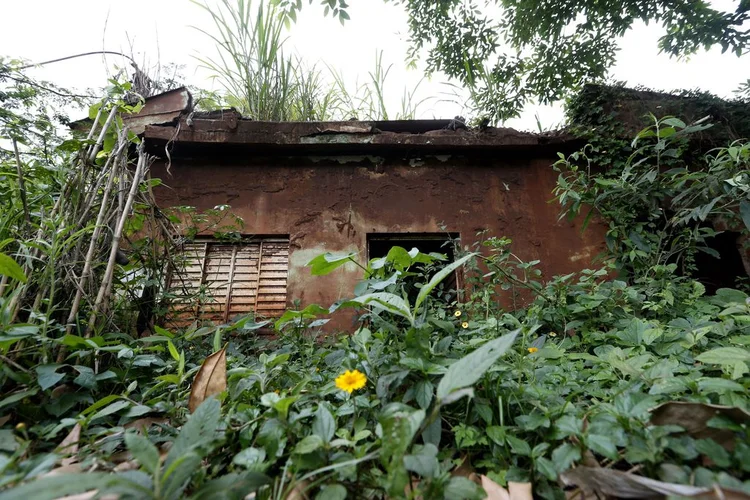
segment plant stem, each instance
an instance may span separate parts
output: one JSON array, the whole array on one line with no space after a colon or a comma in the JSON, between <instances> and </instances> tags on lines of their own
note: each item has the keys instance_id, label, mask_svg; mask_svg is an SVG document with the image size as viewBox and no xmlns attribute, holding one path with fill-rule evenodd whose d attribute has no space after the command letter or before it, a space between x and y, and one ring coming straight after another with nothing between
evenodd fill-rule
<instances>
[{"instance_id":1,"label":"plant stem","mask_svg":"<svg viewBox=\"0 0 750 500\"><path fill-rule=\"evenodd\" d=\"M19 190L24 212L24 217L28 228L31 223L27 199L22 165L16 139L12 137L12 142L15 155L18 179Z\"/></svg>"}]
</instances>

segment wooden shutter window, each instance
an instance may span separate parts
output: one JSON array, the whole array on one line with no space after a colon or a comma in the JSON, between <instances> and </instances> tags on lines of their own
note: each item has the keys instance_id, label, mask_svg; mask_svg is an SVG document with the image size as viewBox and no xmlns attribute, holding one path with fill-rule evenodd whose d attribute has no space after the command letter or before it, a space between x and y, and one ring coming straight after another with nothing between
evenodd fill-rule
<instances>
[{"instance_id":1,"label":"wooden shutter window","mask_svg":"<svg viewBox=\"0 0 750 500\"><path fill-rule=\"evenodd\" d=\"M266 238L241 244L205 242L186 244L184 250L184 271L175 272L169 288L175 297L170 318L172 324L186 327L196 319L209 320L215 323L224 323L237 316L251 313L264 317L278 317L286 310L289 246L289 240L285 238ZM195 297L202 288L205 292L205 297Z\"/></svg>"}]
</instances>

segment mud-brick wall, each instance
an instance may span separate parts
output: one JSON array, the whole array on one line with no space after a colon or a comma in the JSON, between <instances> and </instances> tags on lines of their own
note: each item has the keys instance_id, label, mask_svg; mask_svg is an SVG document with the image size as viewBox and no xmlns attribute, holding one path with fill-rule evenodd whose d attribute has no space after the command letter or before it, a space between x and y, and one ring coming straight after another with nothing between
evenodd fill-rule
<instances>
[{"instance_id":1,"label":"mud-brick wall","mask_svg":"<svg viewBox=\"0 0 750 500\"><path fill-rule=\"evenodd\" d=\"M353 264L324 277L311 276L305 265L314 257L324 252L358 251L365 260L368 233L424 233L441 232L441 226L460 235L464 246L473 244L479 231L488 230L490 235L511 237L514 251L523 260L541 260L541 268L546 276L571 272L589 266L593 257L603 251L603 229L593 224L582 234L578 223L558 221L559 205L550 202L557 175L550 166L554 158L504 154L499 152L493 157L427 157L417 160L358 157L314 157L186 160L174 159L168 173L162 163L152 166L152 175L162 179L164 184L155 190L159 206L191 205L202 211L226 203L244 222L244 233L263 235L289 234L291 247L288 292L288 304L299 298L303 305L313 303L327 306L339 299L351 296L362 271ZM331 323L345 329L350 325L351 316L338 316Z\"/></svg>"}]
</instances>

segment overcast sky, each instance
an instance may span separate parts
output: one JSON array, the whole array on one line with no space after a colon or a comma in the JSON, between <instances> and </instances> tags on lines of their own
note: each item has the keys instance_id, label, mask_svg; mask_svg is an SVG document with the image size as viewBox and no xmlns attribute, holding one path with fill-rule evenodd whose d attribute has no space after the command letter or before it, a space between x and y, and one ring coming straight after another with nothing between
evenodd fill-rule
<instances>
[{"instance_id":1,"label":"overcast sky","mask_svg":"<svg viewBox=\"0 0 750 500\"><path fill-rule=\"evenodd\" d=\"M105 49L129 52L131 40L137 61L185 64L188 82L210 88L206 73L197 69L196 55L214 53L213 43L191 27L211 28L211 22L206 13L188 0L3 0L3 28L0 32L0 55L23 58L36 62L88 51ZM385 62L392 65L387 98L393 109L397 111L404 86L411 89L423 76L423 72L405 69L407 29L406 16L402 8L379 0L350 0L350 20L343 28L336 19L324 18L316 0L315 5L307 6L289 34L287 49L295 51L311 63L325 63L342 72L350 83L367 78L367 72L373 70L376 51L383 49ZM686 62L658 55L657 42L660 32L657 27L638 26L625 37L612 77L632 85L642 85L656 89L697 88L710 91L723 97L730 97L740 83L750 78L750 63L729 54L721 54L719 50L698 54ZM35 71L33 75L70 88L87 88L103 86L114 65L125 63L113 55L104 60L97 56L50 65ZM421 84L419 96L432 99L420 108L420 118L444 118L466 113L455 103L450 102L449 89L440 77ZM521 118L509 121L505 125L523 129L535 130L537 113L544 128L554 127L563 121L561 106L548 107L529 107ZM736 2L725 0L714 3L732 11Z\"/></svg>"}]
</instances>

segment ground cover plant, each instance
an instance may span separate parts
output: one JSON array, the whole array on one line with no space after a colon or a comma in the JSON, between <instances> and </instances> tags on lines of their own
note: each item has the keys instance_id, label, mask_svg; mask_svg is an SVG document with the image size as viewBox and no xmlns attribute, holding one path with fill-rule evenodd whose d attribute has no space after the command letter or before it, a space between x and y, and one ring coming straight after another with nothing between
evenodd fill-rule
<instances>
[{"instance_id":1,"label":"ground cover plant","mask_svg":"<svg viewBox=\"0 0 750 500\"><path fill-rule=\"evenodd\" d=\"M362 280L346 301L291 310L275 321L245 316L225 325L196 325L178 332L155 326L143 337L136 328L144 287L155 286L162 296L164 262L173 261L175 215L158 212L149 196L148 160L120 118L140 107L127 85L113 81L106 98L89 109L96 132L67 141L59 138L48 106L36 106L47 92L6 65L0 73L15 78L2 92L3 149L0 153L0 185L5 209L0 217L0 499L57 498L67 494L114 495L118 498L305 498L501 498L500 488L521 489L539 498L562 498L572 492L624 496L749 495L750 298L741 288L721 288L710 294L690 274L691 255L704 250L705 223L723 216L747 235L750 147L740 141L698 156L690 153L689 136L704 126L665 116L639 134L618 170L589 170L590 148L560 160L557 196L564 214L576 216L588 206L609 223L609 252L596 268L565 276L542 276L537 263L517 257L504 235L483 235L476 249L457 243L454 263L439 254L394 246L385 257L367 261L357 255L319 255L308 264L313 275L331 274L352 261L362 267ZM209 215L181 209L198 226L226 234L237 228L220 207ZM360 325L353 331L322 335L328 313L357 313ZM465 273L466 291L447 290L448 276L457 270ZM118 262L119 243L128 239L129 263ZM258 334L272 326L275 338Z\"/></svg>"}]
</instances>

